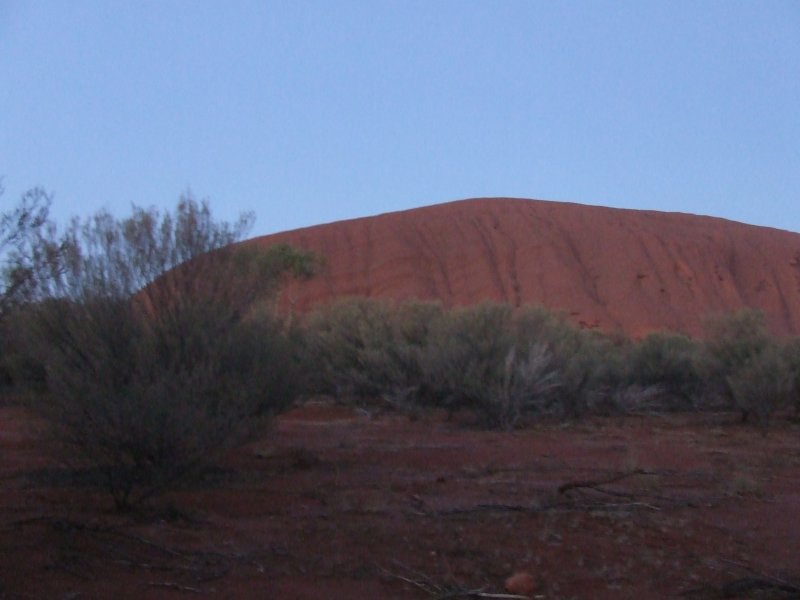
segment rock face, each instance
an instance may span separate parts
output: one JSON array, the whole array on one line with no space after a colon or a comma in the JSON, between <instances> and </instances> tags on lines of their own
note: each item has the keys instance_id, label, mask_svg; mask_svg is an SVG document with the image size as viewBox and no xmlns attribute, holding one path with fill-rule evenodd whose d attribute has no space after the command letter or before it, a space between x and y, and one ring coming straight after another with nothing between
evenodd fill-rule
<instances>
[{"instance_id":1,"label":"rock face","mask_svg":"<svg viewBox=\"0 0 800 600\"><path fill-rule=\"evenodd\" d=\"M616 209L545 201L498 198L467 200L311 227L258 238L254 242L267 245L284 241L326 257L324 270L312 281L291 283L282 291L281 306L300 312L339 297L362 296L403 300L438 300L449 306L501 300L516 306L532 303L561 311L584 327L621 330L635 336L659 329L699 334L706 315L749 307L763 310L772 329L779 334L800 334L800 234L689 214Z\"/></svg>"}]
</instances>

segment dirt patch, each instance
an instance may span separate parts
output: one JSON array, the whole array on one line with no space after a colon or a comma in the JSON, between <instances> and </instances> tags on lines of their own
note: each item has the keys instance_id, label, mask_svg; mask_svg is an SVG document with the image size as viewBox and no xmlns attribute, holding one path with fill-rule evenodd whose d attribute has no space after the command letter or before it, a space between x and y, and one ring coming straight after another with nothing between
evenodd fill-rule
<instances>
[{"instance_id":1,"label":"dirt patch","mask_svg":"<svg viewBox=\"0 0 800 600\"><path fill-rule=\"evenodd\" d=\"M358 599L467 598L466 592L499 593L513 573L530 573L537 598L647 598L786 597L800 570L800 429L790 425L775 427L766 438L725 415L592 420L568 427L543 425L510 434L470 430L434 417L413 421L397 415L373 416L317 403L283 416L260 440L227 456L222 467L203 480L163 498L146 513L123 516L112 513L110 500L93 488L72 486L43 447L23 410L0 408L0 598L169 598L203 596L226 598Z\"/></svg>"}]
</instances>

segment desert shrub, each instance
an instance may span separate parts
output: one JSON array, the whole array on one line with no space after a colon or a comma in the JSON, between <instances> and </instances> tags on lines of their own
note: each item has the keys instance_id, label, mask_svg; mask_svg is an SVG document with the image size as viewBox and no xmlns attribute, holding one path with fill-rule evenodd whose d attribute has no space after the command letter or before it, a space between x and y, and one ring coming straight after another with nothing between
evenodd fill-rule
<instances>
[{"instance_id":1,"label":"desert shrub","mask_svg":"<svg viewBox=\"0 0 800 600\"><path fill-rule=\"evenodd\" d=\"M559 374L553 364L553 355L546 343L535 339L523 339L519 334L513 313L509 305L486 304L450 311L431 333L424 357L425 386L428 392L427 402L450 410L466 408L475 410L484 426L511 429L525 415L550 411L554 392L560 385Z\"/></svg>"},{"instance_id":2,"label":"desert shrub","mask_svg":"<svg viewBox=\"0 0 800 600\"><path fill-rule=\"evenodd\" d=\"M27 390L43 390L45 383L44 365L28 351L27 340L28 334L26 324L29 311L22 307L15 307L9 311L8 318L0 321L0 391L5 391L8 398L24 395Z\"/></svg>"},{"instance_id":3,"label":"desert shrub","mask_svg":"<svg viewBox=\"0 0 800 600\"><path fill-rule=\"evenodd\" d=\"M527 352L517 357L517 346L512 346L503 363L502 377L497 381L490 381L491 386L480 405L488 424L497 426L504 429L511 429L516 426L522 417L529 414L542 414L548 410L553 393L562 386L559 374L552 365L553 357L545 344L537 343L527 347Z\"/></svg>"},{"instance_id":4,"label":"desert shrub","mask_svg":"<svg viewBox=\"0 0 800 600\"><path fill-rule=\"evenodd\" d=\"M621 353L610 338L578 329L560 315L535 306L515 312L508 305L490 303L445 311L439 304L417 302L398 304L366 299L347 299L321 309L306 319L304 330L308 349L308 363L317 366L315 390L360 402L378 400L401 409L442 408L451 411L466 409L474 411L486 427L513 428L523 417L536 416L577 417L596 407L600 398L607 400L620 379Z\"/></svg>"},{"instance_id":5,"label":"desert shrub","mask_svg":"<svg viewBox=\"0 0 800 600\"><path fill-rule=\"evenodd\" d=\"M705 407L710 398L725 397L727 405L748 414L755 410L762 421L767 408L785 402L781 384L771 392L759 379L770 366L797 376L800 366L800 344L784 347L781 362L766 352L778 347L765 328L760 313L744 312L709 321L709 338L702 344L680 334L655 333L634 344L624 336L581 330L560 314L536 306L515 310L506 304L488 304L445 310L438 304L422 303L395 304L367 299L348 299L319 310L304 322L307 361L315 375L314 390L365 403L378 401L407 411L423 407L473 411L483 426L509 429L531 417L574 419L589 413L616 414L635 411L687 410ZM770 398L762 407L752 394L767 394Z\"/></svg>"},{"instance_id":6,"label":"desert shrub","mask_svg":"<svg viewBox=\"0 0 800 600\"><path fill-rule=\"evenodd\" d=\"M625 359L627 348L627 341L595 331L581 331L572 344L574 351L567 354L567 360L564 368L567 393L563 401L563 417L570 419L579 418L588 413L613 414L623 411L623 406L616 401L620 393L627 385L625 378L627 373Z\"/></svg>"},{"instance_id":7,"label":"desert shrub","mask_svg":"<svg viewBox=\"0 0 800 600\"><path fill-rule=\"evenodd\" d=\"M743 415L754 415L759 426L766 427L772 414L790 404L793 388L792 375L777 344L771 344L755 354L736 371L727 375L727 384L732 394L736 405Z\"/></svg>"},{"instance_id":8,"label":"desert shrub","mask_svg":"<svg viewBox=\"0 0 800 600\"><path fill-rule=\"evenodd\" d=\"M307 342L309 364L315 365L315 387L318 392L331 394L362 404L380 400L392 405L404 405L414 404L423 384L422 353L427 344L431 327L444 314L439 304L414 302L396 305L386 301L362 298L350 298L338 301L317 311L306 319L304 330Z\"/></svg>"},{"instance_id":9,"label":"desert shrub","mask_svg":"<svg viewBox=\"0 0 800 600\"><path fill-rule=\"evenodd\" d=\"M287 376L285 358L281 355L282 341L269 327L253 323L222 329L216 315L200 310L185 316L179 327L153 327L125 305L96 301L88 307L60 304L41 309L48 314L38 316L38 333L52 344L42 353L47 367L48 391L33 404L52 424L74 465L98 467L118 508L126 508L162 491L197 470L224 449L244 440L261 418L277 412L293 399Z\"/></svg>"},{"instance_id":10,"label":"desert shrub","mask_svg":"<svg viewBox=\"0 0 800 600\"><path fill-rule=\"evenodd\" d=\"M50 276L51 272L57 272L61 250L61 246L46 243L48 231L52 228L49 213L51 198L42 188L33 188L23 194L16 204L0 212L0 387L7 391L17 386L20 378L35 378L39 367L26 356L19 339L25 336L19 326L21 314L35 287L44 283ZM4 191L0 179L0 199Z\"/></svg>"},{"instance_id":11,"label":"desert shrub","mask_svg":"<svg viewBox=\"0 0 800 600\"><path fill-rule=\"evenodd\" d=\"M313 378L312 387L316 392L333 395L339 398L354 396L367 395L376 389L370 378L362 374L363 359L362 355L370 345L384 345L386 341L375 341L380 334L387 335L383 319L378 316L379 307L368 300L347 299L338 301L319 309L307 317L304 324L304 335L306 342L306 360ZM381 331L373 331L373 326L379 326Z\"/></svg>"},{"instance_id":12,"label":"desert shrub","mask_svg":"<svg viewBox=\"0 0 800 600\"><path fill-rule=\"evenodd\" d=\"M747 407L750 403L737 400L731 382L735 380L748 364L763 353L771 349L776 343L767 329L763 313L751 310L743 310L732 314L712 317L705 322L706 338L697 361L698 369L706 384L704 401L713 403L715 398L720 398L726 407L740 410L743 422L749 418L750 411Z\"/></svg>"},{"instance_id":13,"label":"desert shrub","mask_svg":"<svg viewBox=\"0 0 800 600\"><path fill-rule=\"evenodd\" d=\"M389 387L382 392L381 398L390 405L403 409L414 409L424 404L426 399L431 396L431 390L426 379L425 362L427 358L427 351L433 334L447 314L439 303L412 301L395 306L391 315L391 321L394 343L388 354L394 366Z\"/></svg>"},{"instance_id":14,"label":"desert shrub","mask_svg":"<svg viewBox=\"0 0 800 600\"><path fill-rule=\"evenodd\" d=\"M622 347L627 340L614 338L594 331L583 330L567 320L564 316L540 307L526 307L519 312L516 319L516 334L519 340L544 344L552 357L551 368L558 373L559 383L558 392L548 398L547 412L561 418L572 419L578 418L590 411L607 410L606 406L612 398L613 390L618 387L624 368Z\"/></svg>"},{"instance_id":15,"label":"desert shrub","mask_svg":"<svg viewBox=\"0 0 800 600\"><path fill-rule=\"evenodd\" d=\"M793 337L785 342L782 348L782 354L784 362L788 371L791 385L791 391L792 403L796 413L800 413L800 337Z\"/></svg>"},{"instance_id":16,"label":"desert shrub","mask_svg":"<svg viewBox=\"0 0 800 600\"><path fill-rule=\"evenodd\" d=\"M686 410L694 408L703 384L697 365L699 348L696 342L684 335L658 332L649 334L632 346L628 357L628 379L631 385L640 387L660 390L660 403L655 397L648 398L648 407L653 408L655 404L666 410Z\"/></svg>"},{"instance_id":17,"label":"desert shrub","mask_svg":"<svg viewBox=\"0 0 800 600\"><path fill-rule=\"evenodd\" d=\"M252 301L272 291L281 274L301 263L282 247L276 252L231 244L245 232L250 221L246 216L234 225L214 222L207 204L183 197L173 214L161 214L154 210L135 209L131 217L120 221L103 212L84 222L74 221L65 234L66 256L61 273L39 289L28 320L31 353L45 366L47 390L35 396L32 407L50 421L69 458L76 464L100 471L117 507L123 509L161 492L199 469L222 450L244 439L260 420L286 406L295 394L291 381L293 360L280 324L248 311Z\"/></svg>"},{"instance_id":18,"label":"desert shrub","mask_svg":"<svg viewBox=\"0 0 800 600\"><path fill-rule=\"evenodd\" d=\"M656 384L645 385L633 383L622 384L611 390L606 405L605 415L634 414L653 414L664 410L665 391L660 385Z\"/></svg>"},{"instance_id":19,"label":"desert shrub","mask_svg":"<svg viewBox=\"0 0 800 600\"><path fill-rule=\"evenodd\" d=\"M463 408L478 408L484 401L487 395L487 388L501 379L503 362L514 344L510 329L512 314L508 305L483 304L448 311L443 318L437 322L430 333L423 360L425 384L429 392L427 401L434 406L450 409Z\"/></svg>"},{"instance_id":20,"label":"desert shrub","mask_svg":"<svg viewBox=\"0 0 800 600\"><path fill-rule=\"evenodd\" d=\"M10 342L10 333L7 327L0 323L0 393L10 388L14 385L13 366L13 358L14 352L12 344Z\"/></svg>"}]
</instances>

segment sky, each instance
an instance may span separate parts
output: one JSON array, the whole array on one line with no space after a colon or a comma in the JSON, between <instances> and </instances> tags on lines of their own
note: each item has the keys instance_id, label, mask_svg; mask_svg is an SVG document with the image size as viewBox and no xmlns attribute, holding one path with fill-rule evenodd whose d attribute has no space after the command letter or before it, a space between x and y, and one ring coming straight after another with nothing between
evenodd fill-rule
<instances>
[{"instance_id":1,"label":"sky","mask_svg":"<svg viewBox=\"0 0 800 600\"><path fill-rule=\"evenodd\" d=\"M656 0L609 1L423 0L214 1L208 0L0 0L0 173L4 188L0 209L8 208L30 187L41 186L53 194L53 216L60 221L105 209L124 217L133 205L172 208L183 192L208 200L217 218L233 221L243 210L256 212L255 235L473 197L508 196L710 215L800 232L800 1Z\"/></svg>"}]
</instances>

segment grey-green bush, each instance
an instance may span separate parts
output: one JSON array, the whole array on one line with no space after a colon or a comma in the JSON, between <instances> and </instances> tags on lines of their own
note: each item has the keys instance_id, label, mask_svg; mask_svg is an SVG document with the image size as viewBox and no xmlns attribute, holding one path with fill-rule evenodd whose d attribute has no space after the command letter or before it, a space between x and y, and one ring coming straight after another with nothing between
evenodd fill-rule
<instances>
[{"instance_id":1,"label":"grey-green bush","mask_svg":"<svg viewBox=\"0 0 800 600\"><path fill-rule=\"evenodd\" d=\"M703 384L697 365L699 350L697 342L684 335L664 332L650 333L631 347L628 366L628 378L631 384L651 388L657 386L661 391L659 404L664 410L687 410L697 407Z\"/></svg>"},{"instance_id":2,"label":"grey-green bush","mask_svg":"<svg viewBox=\"0 0 800 600\"><path fill-rule=\"evenodd\" d=\"M737 406L742 414L754 416L758 424L764 429L768 424L770 417L777 411L788 406L792 400L793 383L790 371L777 345L771 345L754 355L736 371L727 376L727 382Z\"/></svg>"},{"instance_id":3,"label":"grey-green bush","mask_svg":"<svg viewBox=\"0 0 800 600\"><path fill-rule=\"evenodd\" d=\"M232 244L246 231L250 220L244 216L236 225L214 222L207 204L183 197L173 213L162 214L155 210L135 209L131 217L120 221L103 212L84 222L75 221L66 232L64 245L68 250L61 273L38 291L37 301L30 306L30 352L45 368L47 390L34 396L31 406L49 421L73 463L100 471L118 509L125 509L163 491L202 467L222 450L243 440L263 418L284 408L296 393L292 384L293 354L279 324L249 312L254 301L273 291L282 274L303 262L281 247L276 252Z\"/></svg>"},{"instance_id":4,"label":"grey-green bush","mask_svg":"<svg viewBox=\"0 0 800 600\"><path fill-rule=\"evenodd\" d=\"M483 426L510 429L532 417L575 419L588 413L613 414L635 411L689 410L714 406L713 398L724 398L726 406L740 410L744 416L754 412L760 420L785 403L784 380L760 381L771 368L789 374L795 394L800 388L800 343L782 345L780 361L771 352L779 346L767 331L760 313L744 312L709 320L707 341L700 343L679 334L654 333L635 343L620 335L608 335L578 328L561 315L537 306L513 310L510 306L490 303L446 310L437 304L415 302L398 304L360 298L339 301L304 320L307 362L316 375L315 390L363 402L376 402L405 410L432 408L472 411ZM768 397L762 405L755 395Z\"/></svg>"},{"instance_id":5,"label":"grey-green bush","mask_svg":"<svg viewBox=\"0 0 800 600\"><path fill-rule=\"evenodd\" d=\"M515 334L520 342L544 344L552 357L551 368L558 373L559 383L557 394L551 395L545 412L566 419L576 419L591 411L601 410L607 412L607 405L619 383L623 366L620 349L613 339L598 332L582 330L561 315L540 307L526 307L519 312L515 320Z\"/></svg>"},{"instance_id":6,"label":"grey-green bush","mask_svg":"<svg viewBox=\"0 0 800 600\"><path fill-rule=\"evenodd\" d=\"M352 298L338 301L314 313L306 319L305 330L309 363L316 365L315 387L318 392L331 394L361 403L382 399L392 402L413 394L422 381L420 351L427 342L428 327L441 313L440 307L434 304L414 303L398 306L383 301L360 298Z\"/></svg>"},{"instance_id":7,"label":"grey-green bush","mask_svg":"<svg viewBox=\"0 0 800 600\"><path fill-rule=\"evenodd\" d=\"M720 398L726 407L740 410L743 422L748 420L750 414L749 403L738 401L731 383L745 368L752 361L775 345L775 341L767 329L763 313L752 310L743 310L732 314L712 316L705 322L706 337L701 354L697 361L699 372L706 382L706 402L714 403L714 397Z\"/></svg>"},{"instance_id":8,"label":"grey-green bush","mask_svg":"<svg viewBox=\"0 0 800 600\"><path fill-rule=\"evenodd\" d=\"M432 331L423 360L425 386L428 392L427 402L449 410L468 408L475 410L484 426L511 429L526 415L550 414L554 407L556 395L563 388L562 376L546 332L557 328L555 320L543 312L531 311L525 322L529 329L521 336L520 322L508 304L484 304L450 311ZM540 335L532 335L534 328Z\"/></svg>"}]
</instances>

